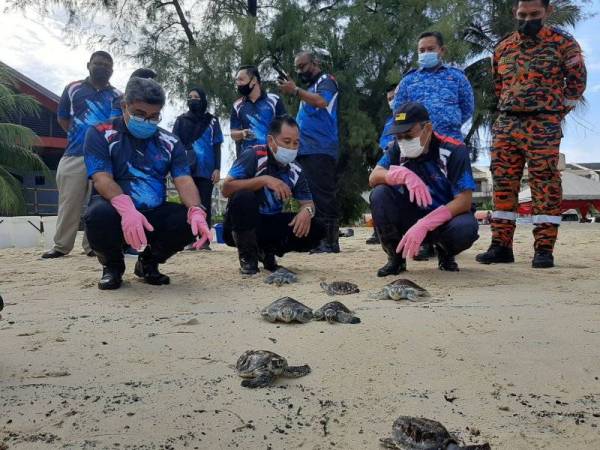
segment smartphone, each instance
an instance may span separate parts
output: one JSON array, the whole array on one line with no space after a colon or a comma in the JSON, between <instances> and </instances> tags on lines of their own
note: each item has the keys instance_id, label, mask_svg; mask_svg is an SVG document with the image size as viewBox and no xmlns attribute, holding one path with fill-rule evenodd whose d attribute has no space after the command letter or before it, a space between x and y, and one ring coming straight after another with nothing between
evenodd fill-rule
<instances>
[{"instance_id":1,"label":"smartphone","mask_svg":"<svg viewBox=\"0 0 600 450\"><path fill-rule=\"evenodd\" d=\"M282 81L286 81L290 79L289 76L279 63L275 63L273 67L274 69L278 74L278 79Z\"/></svg>"}]
</instances>

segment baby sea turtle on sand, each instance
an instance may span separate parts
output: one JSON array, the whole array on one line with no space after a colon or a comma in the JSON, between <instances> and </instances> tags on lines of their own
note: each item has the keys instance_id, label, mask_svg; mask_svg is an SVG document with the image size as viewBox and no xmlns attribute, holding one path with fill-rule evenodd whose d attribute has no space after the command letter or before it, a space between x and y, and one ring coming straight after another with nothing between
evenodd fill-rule
<instances>
[{"instance_id":1,"label":"baby sea turtle on sand","mask_svg":"<svg viewBox=\"0 0 600 450\"><path fill-rule=\"evenodd\" d=\"M275 322L279 321L288 323L296 321L302 323L307 323L313 319L312 309L292 298L288 297L284 297L275 301L261 311L261 314L264 319L271 322Z\"/></svg>"},{"instance_id":2,"label":"baby sea turtle on sand","mask_svg":"<svg viewBox=\"0 0 600 450\"><path fill-rule=\"evenodd\" d=\"M357 317L344 305L341 302L335 301L326 304L313 312L314 319L318 321L322 320L326 320L330 323L339 322L339 323L356 324L362 321Z\"/></svg>"},{"instance_id":3,"label":"baby sea turtle on sand","mask_svg":"<svg viewBox=\"0 0 600 450\"><path fill-rule=\"evenodd\" d=\"M358 293L360 292L358 286L352 283L344 281L334 281L330 283L326 283L324 280L320 284L321 288L330 296L339 295L346 295Z\"/></svg>"},{"instance_id":4,"label":"baby sea turtle on sand","mask_svg":"<svg viewBox=\"0 0 600 450\"><path fill-rule=\"evenodd\" d=\"M266 277L265 282L267 284L273 284L279 286L286 284L290 284L295 283L299 280L298 279L297 275L293 272L285 268L281 267L277 269L277 270Z\"/></svg>"},{"instance_id":5,"label":"baby sea turtle on sand","mask_svg":"<svg viewBox=\"0 0 600 450\"><path fill-rule=\"evenodd\" d=\"M406 416L401 416L395 420L392 430L392 437L380 439L381 444L387 448L402 450L491 450L488 444L460 447L458 443L441 423L429 419Z\"/></svg>"},{"instance_id":6,"label":"baby sea turtle on sand","mask_svg":"<svg viewBox=\"0 0 600 450\"><path fill-rule=\"evenodd\" d=\"M256 388L266 387L272 384L276 377L280 376L296 378L304 376L310 373L311 369L308 365L298 366L288 366L287 360L283 357L269 351L263 350L249 350L240 356L237 362L236 367L237 372L240 377L245 378L241 383L241 387Z\"/></svg>"},{"instance_id":7,"label":"baby sea turtle on sand","mask_svg":"<svg viewBox=\"0 0 600 450\"><path fill-rule=\"evenodd\" d=\"M419 297L428 297L429 293L424 289L412 281L405 279L398 279L387 285L380 291L370 296L372 299L387 300L389 299L394 300L405 300L414 301Z\"/></svg>"}]
</instances>

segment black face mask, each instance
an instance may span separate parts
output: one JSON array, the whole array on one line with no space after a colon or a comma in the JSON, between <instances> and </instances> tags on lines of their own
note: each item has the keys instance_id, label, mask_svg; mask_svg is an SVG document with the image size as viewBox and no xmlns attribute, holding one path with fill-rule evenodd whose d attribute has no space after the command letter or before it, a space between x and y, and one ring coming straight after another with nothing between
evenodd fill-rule
<instances>
[{"instance_id":1,"label":"black face mask","mask_svg":"<svg viewBox=\"0 0 600 450\"><path fill-rule=\"evenodd\" d=\"M539 32L543 26L542 19L535 19L533 20L518 20L518 31L523 34L530 37L535 37Z\"/></svg>"},{"instance_id":2,"label":"black face mask","mask_svg":"<svg viewBox=\"0 0 600 450\"><path fill-rule=\"evenodd\" d=\"M96 82L103 83L107 83L110 78L112 74L112 70L105 67L99 66L94 66L90 72L91 79Z\"/></svg>"},{"instance_id":3,"label":"black face mask","mask_svg":"<svg viewBox=\"0 0 600 450\"><path fill-rule=\"evenodd\" d=\"M303 72L298 74L299 78L301 82L307 85L309 85L312 83L313 79L313 75L309 72Z\"/></svg>"},{"instance_id":4,"label":"black face mask","mask_svg":"<svg viewBox=\"0 0 600 450\"><path fill-rule=\"evenodd\" d=\"M187 103L189 110L193 113L199 115L203 114L206 112L207 106L205 102L201 99L191 99L187 101Z\"/></svg>"},{"instance_id":5,"label":"black face mask","mask_svg":"<svg viewBox=\"0 0 600 450\"><path fill-rule=\"evenodd\" d=\"M254 87L253 85L252 87L250 86L251 80L248 84L244 85L238 85L237 88L238 93L243 96L246 97L251 93Z\"/></svg>"}]
</instances>

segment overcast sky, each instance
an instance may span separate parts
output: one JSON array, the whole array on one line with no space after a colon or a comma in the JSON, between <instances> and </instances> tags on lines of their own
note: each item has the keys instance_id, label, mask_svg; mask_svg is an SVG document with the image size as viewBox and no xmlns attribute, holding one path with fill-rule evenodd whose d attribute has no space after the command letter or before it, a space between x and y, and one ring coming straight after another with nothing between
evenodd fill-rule
<instances>
[{"instance_id":1,"label":"overcast sky","mask_svg":"<svg viewBox=\"0 0 600 450\"><path fill-rule=\"evenodd\" d=\"M91 50L82 45L70 46L65 43L60 19L44 18L32 13L24 14L16 12L0 13L0 60L23 73L45 87L60 95L66 83L86 76L86 66ZM600 162L600 38L600 14L580 23L574 31L575 36L584 50L589 74L586 95L588 103L586 107L573 113L568 117L561 149L567 156L567 162ZM111 83L122 90L130 74L136 67L131 61L116 59L113 77ZM170 128L181 107L169 105L164 112L163 126ZM223 163L223 169L227 169L231 163L231 148L223 154L228 155ZM600 13L600 0L593 0L590 12ZM487 157L483 157L475 165L484 165L488 163ZM4 0L0 0L0 11L2 11Z\"/></svg>"}]
</instances>

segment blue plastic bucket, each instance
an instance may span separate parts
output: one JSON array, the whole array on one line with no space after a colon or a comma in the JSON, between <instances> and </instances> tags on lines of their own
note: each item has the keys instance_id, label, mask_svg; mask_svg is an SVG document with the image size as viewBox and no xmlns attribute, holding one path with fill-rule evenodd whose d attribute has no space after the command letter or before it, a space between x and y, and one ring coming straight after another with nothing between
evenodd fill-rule
<instances>
[{"instance_id":1,"label":"blue plastic bucket","mask_svg":"<svg viewBox=\"0 0 600 450\"><path fill-rule=\"evenodd\" d=\"M219 223L214 226L216 233L216 239L217 243L223 244L225 243L224 238L224 233L223 224L221 223Z\"/></svg>"}]
</instances>

